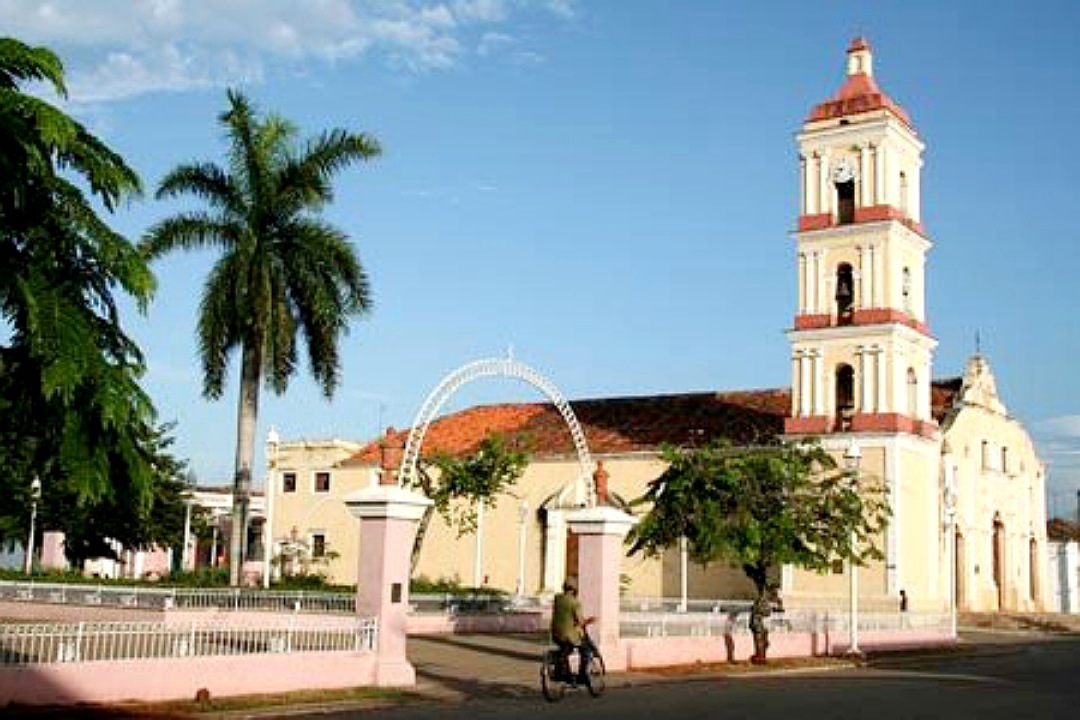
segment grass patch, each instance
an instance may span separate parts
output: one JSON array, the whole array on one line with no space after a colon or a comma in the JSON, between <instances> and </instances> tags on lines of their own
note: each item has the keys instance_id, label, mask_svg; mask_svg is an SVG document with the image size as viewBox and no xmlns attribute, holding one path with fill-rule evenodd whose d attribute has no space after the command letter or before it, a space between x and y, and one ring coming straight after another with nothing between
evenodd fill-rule
<instances>
[{"instance_id":1,"label":"grass patch","mask_svg":"<svg viewBox=\"0 0 1080 720\"><path fill-rule=\"evenodd\" d=\"M810 657L808 658L771 658L764 664L753 664L746 660L729 662L715 662L711 663L701 662L654 668L647 668L629 671L633 673L672 676L704 674L748 674L767 673L782 670L845 667L852 667L852 660L835 657Z\"/></svg>"},{"instance_id":2,"label":"grass patch","mask_svg":"<svg viewBox=\"0 0 1080 720\"><path fill-rule=\"evenodd\" d=\"M259 711L312 708L329 705L380 707L427 700L423 696L411 691L389 688L358 687L335 690L306 690L287 692L211 698L207 700L178 700L153 703L136 702L101 705L78 705L41 707L9 706L0 710L0 717L47 717L66 718L75 715L96 718L197 718L202 716Z\"/></svg>"}]
</instances>

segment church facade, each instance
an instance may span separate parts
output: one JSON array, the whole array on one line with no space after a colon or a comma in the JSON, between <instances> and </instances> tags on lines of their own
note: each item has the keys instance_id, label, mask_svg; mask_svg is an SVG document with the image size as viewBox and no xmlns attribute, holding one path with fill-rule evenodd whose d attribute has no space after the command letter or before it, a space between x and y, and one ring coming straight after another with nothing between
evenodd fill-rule
<instances>
[{"instance_id":1,"label":"church facade","mask_svg":"<svg viewBox=\"0 0 1080 720\"><path fill-rule=\"evenodd\" d=\"M798 133L800 204L795 232L795 315L790 329L791 389L596 399L571 402L614 497L636 499L663 470L661 444L690 446L721 438L747 443L765 434L818 439L842 462L857 463L861 476L885 488L893 517L880 542L885 561L860 569L859 590L864 608L894 609L902 589L914 610L979 609L1040 610L1046 602L1045 470L1025 429L1004 408L986 357L976 353L959 378L933 381L933 356L937 343L930 330L926 302L926 261L933 243L921 221L922 141L908 113L877 86L869 44L857 38L848 49L846 75L837 95L813 108ZM511 495L484 510L478 533L463 537L436 520L425 538L415 574L529 594L553 592L572 568L574 542L563 517L580 502L582 479L565 425L550 404L516 404L473 408L438 419L430 429L422 452L470 453L491 432L520 438L531 448L531 463ZM325 565L333 581L356 582L358 530L339 499L370 482L386 444L404 443L404 433L390 433L387 438L360 448L347 443L308 452L304 443L284 443L275 457L273 544L302 535L310 546L335 549ZM685 581L692 597L747 598L751 589L739 570L685 567L676 550L659 560L627 559L625 591L634 596L676 596ZM784 567L779 589L789 606L830 607L846 601L849 584L846 567L825 575Z\"/></svg>"}]
</instances>

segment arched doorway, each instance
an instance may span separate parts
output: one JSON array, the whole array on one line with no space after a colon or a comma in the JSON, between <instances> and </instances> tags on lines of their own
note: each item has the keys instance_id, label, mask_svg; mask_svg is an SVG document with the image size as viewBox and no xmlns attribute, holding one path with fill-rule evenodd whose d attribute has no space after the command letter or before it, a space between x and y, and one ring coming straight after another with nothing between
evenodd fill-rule
<instances>
[{"instance_id":1,"label":"arched doorway","mask_svg":"<svg viewBox=\"0 0 1080 720\"><path fill-rule=\"evenodd\" d=\"M913 368L908 368L906 375L906 399L907 403L906 414L913 419L918 417L918 382L916 373Z\"/></svg>"},{"instance_id":2,"label":"arched doorway","mask_svg":"<svg viewBox=\"0 0 1080 720\"><path fill-rule=\"evenodd\" d=\"M838 210L838 218L839 224L844 225L855 222L855 182L853 178L843 182L837 182L835 185L837 194Z\"/></svg>"},{"instance_id":3,"label":"arched doorway","mask_svg":"<svg viewBox=\"0 0 1080 720\"><path fill-rule=\"evenodd\" d=\"M1032 608L1036 610L1040 608L1040 597L1039 586L1040 582L1038 552L1038 546L1035 538L1031 538L1029 544L1029 592Z\"/></svg>"},{"instance_id":4,"label":"arched doorway","mask_svg":"<svg viewBox=\"0 0 1080 720\"><path fill-rule=\"evenodd\" d=\"M836 293L835 297L838 323L842 325L850 324L853 320L854 300L854 272L852 266L847 263L842 263L837 267L836 280Z\"/></svg>"},{"instance_id":5,"label":"arched doorway","mask_svg":"<svg viewBox=\"0 0 1080 720\"><path fill-rule=\"evenodd\" d=\"M997 592L997 604L999 610L1005 609L1006 591L1005 542L1004 525L1000 518L1000 514L995 514L993 525L992 560L993 577Z\"/></svg>"},{"instance_id":6,"label":"arched doorway","mask_svg":"<svg viewBox=\"0 0 1080 720\"><path fill-rule=\"evenodd\" d=\"M842 432L850 430L852 418L854 414L854 371L851 365L843 364L837 366L835 380L835 394L836 430Z\"/></svg>"},{"instance_id":7,"label":"arched doorway","mask_svg":"<svg viewBox=\"0 0 1080 720\"><path fill-rule=\"evenodd\" d=\"M958 610L965 610L967 606L966 599L965 551L964 538L962 532L957 528L954 539L955 545L955 605Z\"/></svg>"}]
</instances>

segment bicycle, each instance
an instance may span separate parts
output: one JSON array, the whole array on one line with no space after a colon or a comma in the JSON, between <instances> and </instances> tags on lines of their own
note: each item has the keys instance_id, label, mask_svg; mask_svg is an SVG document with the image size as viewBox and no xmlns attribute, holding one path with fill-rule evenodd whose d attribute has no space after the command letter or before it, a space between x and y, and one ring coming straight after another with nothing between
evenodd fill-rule
<instances>
[{"instance_id":1,"label":"bicycle","mask_svg":"<svg viewBox=\"0 0 1080 720\"><path fill-rule=\"evenodd\" d=\"M580 663L580 651L570 653L577 659L577 663L571 663L570 657L562 658L562 651L558 646L544 651L541 659L540 676L542 693L547 701L556 702L562 699L568 689L576 690L580 687L576 681L578 668L572 666ZM583 636L582 644L591 648L591 659L585 675L586 679L584 686L592 697L599 697L606 688L606 671L603 659L598 648L586 631Z\"/></svg>"}]
</instances>

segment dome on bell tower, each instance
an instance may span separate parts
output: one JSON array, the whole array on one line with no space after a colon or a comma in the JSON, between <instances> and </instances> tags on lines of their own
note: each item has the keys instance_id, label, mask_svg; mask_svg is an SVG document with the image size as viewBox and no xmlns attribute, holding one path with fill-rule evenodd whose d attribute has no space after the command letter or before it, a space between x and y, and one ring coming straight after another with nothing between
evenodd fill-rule
<instances>
[{"instance_id":1,"label":"dome on bell tower","mask_svg":"<svg viewBox=\"0 0 1080 720\"><path fill-rule=\"evenodd\" d=\"M847 117L880 110L886 110L894 115L912 130L914 129L908 113L879 88L873 76L873 55L869 44L864 38L858 37L851 42L847 51L847 77L837 94L832 98L815 106L807 119L808 123Z\"/></svg>"}]
</instances>

